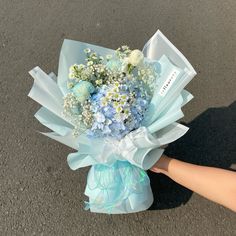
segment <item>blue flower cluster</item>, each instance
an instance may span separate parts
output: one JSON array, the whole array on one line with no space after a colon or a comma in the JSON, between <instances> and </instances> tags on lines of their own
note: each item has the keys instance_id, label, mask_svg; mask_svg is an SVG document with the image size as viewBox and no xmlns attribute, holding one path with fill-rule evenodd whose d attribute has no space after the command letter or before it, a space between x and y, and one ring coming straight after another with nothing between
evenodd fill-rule
<instances>
[{"instance_id":1,"label":"blue flower cluster","mask_svg":"<svg viewBox=\"0 0 236 236\"><path fill-rule=\"evenodd\" d=\"M134 84L128 83L125 85L120 85L118 93L113 93L110 100L104 105L102 103L108 96L112 86L104 86L91 96L91 108L95 118L92 127L86 131L90 137L107 137L105 136L114 137L120 139L131 131L136 129L140 127L145 112L150 101L150 99L147 94L143 94L138 86L134 87ZM113 98L117 96L122 98L122 95L127 98L125 102L119 101Z\"/></svg>"}]
</instances>

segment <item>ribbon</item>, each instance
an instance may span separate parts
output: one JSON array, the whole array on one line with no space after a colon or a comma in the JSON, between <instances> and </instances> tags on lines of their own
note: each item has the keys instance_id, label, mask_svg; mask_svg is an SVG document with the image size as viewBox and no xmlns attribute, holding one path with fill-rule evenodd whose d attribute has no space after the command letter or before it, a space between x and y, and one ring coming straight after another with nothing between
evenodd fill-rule
<instances>
[{"instance_id":1,"label":"ribbon","mask_svg":"<svg viewBox=\"0 0 236 236\"><path fill-rule=\"evenodd\" d=\"M87 144L79 143L79 148L77 153L69 154L67 160L69 165L71 169L75 170L85 166L85 159L87 159L87 165L99 164L103 164L112 165L116 160L127 161L136 166L142 169L146 170L152 167L158 160L161 156L165 149L157 148L162 145L156 137L150 133L146 127L141 127L126 135L126 136L119 141L115 139L104 139L102 142L101 139L90 139ZM80 140L80 138L77 139Z\"/></svg>"}]
</instances>

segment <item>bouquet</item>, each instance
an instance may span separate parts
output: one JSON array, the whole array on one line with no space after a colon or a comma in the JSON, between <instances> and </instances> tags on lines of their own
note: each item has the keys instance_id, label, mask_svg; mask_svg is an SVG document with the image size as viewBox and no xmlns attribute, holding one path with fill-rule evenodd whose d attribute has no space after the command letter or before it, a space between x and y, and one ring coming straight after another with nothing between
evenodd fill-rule
<instances>
[{"instance_id":1,"label":"bouquet","mask_svg":"<svg viewBox=\"0 0 236 236\"><path fill-rule=\"evenodd\" d=\"M34 79L34 83L29 95L33 99L42 105L41 109L34 115L41 123L53 131L43 134L76 150L67 157L69 167L74 170L91 165L88 175L85 193L89 199L85 203L85 209L95 212L113 214L137 212L149 208L153 201L153 196L148 175L146 171L156 163L164 151L164 147L184 135L189 128L177 122L175 122L184 116L181 108L192 99L193 95L188 92L184 88L197 73L187 60L169 40L158 30L145 45L142 51L137 49L132 50L127 46L122 46L116 50L106 48L71 40L64 40L60 55L58 73L58 77L54 73L46 74L38 66L29 72Z\"/></svg>"}]
</instances>

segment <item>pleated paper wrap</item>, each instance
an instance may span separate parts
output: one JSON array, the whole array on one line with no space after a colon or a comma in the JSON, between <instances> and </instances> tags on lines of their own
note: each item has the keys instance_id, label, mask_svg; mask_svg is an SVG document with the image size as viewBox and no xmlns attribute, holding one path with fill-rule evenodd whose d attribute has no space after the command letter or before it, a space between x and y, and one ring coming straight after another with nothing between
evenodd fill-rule
<instances>
[{"instance_id":1,"label":"pleated paper wrap","mask_svg":"<svg viewBox=\"0 0 236 236\"><path fill-rule=\"evenodd\" d=\"M184 89L184 88L196 74L196 72L187 60L169 40L158 30L146 44L143 49L143 53L147 60L154 60L159 62L160 76L157 83L155 92L141 127L126 135L121 141L105 138L89 139L84 133L75 138L72 134L74 124L62 116L63 106L63 97L68 93L67 84L69 67L74 64L80 64L85 62L85 56L82 50L89 48L101 55L114 54L114 50L89 44L71 40L64 40L60 55L58 74L57 78L53 73L47 74L38 67L36 67L29 72L34 79L34 83L29 96L43 106L35 115L35 116L41 123L53 131L43 134L64 144L76 150L76 152L69 154L67 160L71 169L75 170L87 166L91 166L88 174L85 192L89 199L85 208L93 212L113 214L137 212L144 210L150 207L153 201L153 196L148 175L145 170L149 169L161 156L164 150L163 146L176 140L182 136L187 132L188 127L175 122L184 116L181 108L194 97Z\"/></svg>"}]
</instances>

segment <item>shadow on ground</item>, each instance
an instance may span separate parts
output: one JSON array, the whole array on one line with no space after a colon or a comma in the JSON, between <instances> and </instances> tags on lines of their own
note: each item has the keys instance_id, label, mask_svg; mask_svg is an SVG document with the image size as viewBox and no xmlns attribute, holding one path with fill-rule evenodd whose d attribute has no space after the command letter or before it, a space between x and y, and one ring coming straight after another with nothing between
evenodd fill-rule
<instances>
[{"instance_id":1,"label":"shadow on ground","mask_svg":"<svg viewBox=\"0 0 236 236\"><path fill-rule=\"evenodd\" d=\"M230 169L231 164L236 163L236 102L233 102L229 107L215 108L210 108L208 109L189 123L180 122L190 128L188 132L181 138L168 146L165 151L165 154L190 163L201 165L217 167L226 169ZM152 188L154 196L154 202L150 209L150 210L174 208L186 203L190 198L193 192L179 185L168 178L160 174L156 174L149 171L148 174L150 178Z\"/></svg>"}]
</instances>

